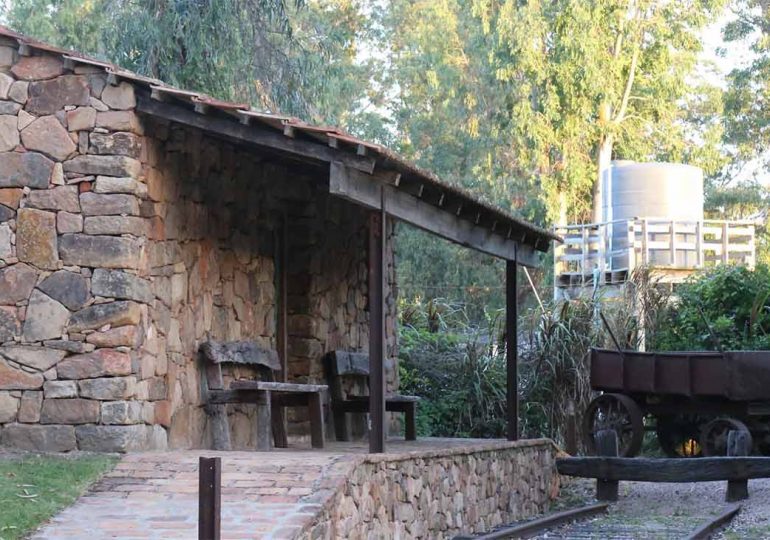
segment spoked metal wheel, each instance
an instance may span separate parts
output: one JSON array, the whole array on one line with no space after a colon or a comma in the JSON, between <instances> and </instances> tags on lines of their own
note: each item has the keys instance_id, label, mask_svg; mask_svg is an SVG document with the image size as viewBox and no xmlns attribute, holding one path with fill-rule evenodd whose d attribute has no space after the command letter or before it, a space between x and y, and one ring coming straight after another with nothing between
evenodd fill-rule
<instances>
[{"instance_id":1,"label":"spoked metal wheel","mask_svg":"<svg viewBox=\"0 0 770 540\"><path fill-rule=\"evenodd\" d=\"M705 456L710 457L727 456L727 450L728 436L730 431L744 431L748 433L749 441L749 448L752 448L752 439L748 427L742 422L734 418L727 417L717 418L709 422L701 429L700 442Z\"/></svg>"},{"instance_id":2,"label":"spoked metal wheel","mask_svg":"<svg viewBox=\"0 0 770 540\"><path fill-rule=\"evenodd\" d=\"M640 451L644 434L644 428L641 410L634 400L627 396L620 394L606 393L594 399L588 406L583 419L583 431L584 443L590 454L596 454L595 435L602 430L614 430L618 437L618 453L620 457L633 457Z\"/></svg>"},{"instance_id":3,"label":"spoked metal wheel","mask_svg":"<svg viewBox=\"0 0 770 540\"><path fill-rule=\"evenodd\" d=\"M676 458L681 457L689 458L703 456L702 449L699 439L703 421L695 415L678 414L659 416L657 420L656 434L662 450L667 456Z\"/></svg>"}]
</instances>

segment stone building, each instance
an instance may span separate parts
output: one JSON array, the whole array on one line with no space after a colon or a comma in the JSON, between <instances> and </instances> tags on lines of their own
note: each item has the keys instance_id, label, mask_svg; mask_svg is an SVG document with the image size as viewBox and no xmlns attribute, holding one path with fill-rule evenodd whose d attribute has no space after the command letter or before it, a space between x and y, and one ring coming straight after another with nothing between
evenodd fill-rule
<instances>
[{"instance_id":1,"label":"stone building","mask_svg":"<svg viewBox=\"0 0 770 540\"><path fill-rule=\"evenodd\" d=\"M469 246L517 263L535 264L537 252L547 251L552 236L436 179L385 150L329 128L317 128L287 117L257 113L242 105L224 103L36 42L0 27L0 443L10 447L54 451L207 447L211 439L202 405L198 347L203 340L254 340L280 352L287 381L323 382L322 354L334 349L369 350L372 248L382 236L382 331L386 351L380 359L388 390L397 389L393 218L400 219ZM236 446L253 446L253 413L246 405L229 411ZM301 415L293 417L289 432L299 437L307 433ZM372 232L381 214L384 234Z\"/></svg>"}]
</instances>

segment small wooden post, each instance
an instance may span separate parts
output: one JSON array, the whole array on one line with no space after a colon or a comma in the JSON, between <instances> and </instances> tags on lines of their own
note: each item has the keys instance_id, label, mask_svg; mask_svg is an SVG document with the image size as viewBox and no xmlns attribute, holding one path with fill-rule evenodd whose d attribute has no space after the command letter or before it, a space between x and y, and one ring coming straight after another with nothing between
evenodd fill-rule
<instances>
[{"instance_id":1,"label":"small wooden post","mask_svg":"<svg viewBox=\"0 0 770 540\"><path fill-rule=\"evenodd\" d=\"M518 346L517 323L518 314L517 305L517 262L508 260L506 264L506 320L505 324L506 346L506 367L507 381L506 385L507 399L507 439L511 441L518 440L519 436L518 415Z\"/></svg>"},{"instance_id":2,"label":"small wooden post","mask_svg":"<svg viewBox=\"0 0 770 540\"><path fill-rule=\"evenodd\" d=\"M742 430L731 430L728 434L727 457L739 457L748 456L750 451L749 444L750 433ZM726 502L734 502L749 498L748 487L748 479L741 480L728 480L726 495Z\"/></svg>"},{"instance_id":3,"label":"small wooden post","mask_svg":"<svg viewBox=\"0 0 770 540\"><path fill-rule=\"evenodd\" d=\"M221 458L217 457L211 458L199 457L199 501L198 534L199 540L220 540L221 505Z\"/></svg>"},{"instance_id":4,"label":"small wooden post","mask_svg":"<svg viewBox=\"0 0 770 540\"><path fill-rule=\"evenodd\" d=\"M601 430L596 433L595 438L597 453L599 456L610 457L618 457L618 440L617 433L613 430ZM596 484L596 498L600 501L618 501L619 482L616 480L605 480L597 477Z\"/></svg>"},{"instance_id":5,"label":"small wooden post","mask_svg":"<svg viewBox=\"0 0 770 540\"><path fill-rule=\"evenodd\" d=\"M384 358L386 354L385 321L386 271L385 267L386 225L385 198L384 191L382 191L382 209L370 213L369 226L368 284L369 321L369 357L370 365L369 380L370 402L369 409L371 425L369 432L369 453L381 453L385 451L386 429Z\"/></svg>"},{"instance_id":6,"label":"small wooden post","mask_svg":"<svg viewBox=\"0 0 770 540\"><path fill-rule=\"evenodd\" d=\"M577 455L578 449L577 426L577 421L575 411L575 404L571 399L567 405L566 423L565 432L565 449L567 453L573 456Z\"/></svg>"}]
</instances>

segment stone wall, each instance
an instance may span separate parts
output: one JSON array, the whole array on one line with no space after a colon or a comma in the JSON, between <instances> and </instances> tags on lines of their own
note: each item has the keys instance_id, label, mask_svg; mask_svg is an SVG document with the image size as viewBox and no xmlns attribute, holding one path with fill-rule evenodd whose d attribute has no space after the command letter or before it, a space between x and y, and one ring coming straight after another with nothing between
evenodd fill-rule
<instances>
[{"instance_id":1,"label":"stone wall","mask_svg":"<svg viewBox=\"0 0 770 540\"><path fill-rule=\"evenodd\" d=\"M560 480L555 468L556 446L549 440L540 439L514 442L496 442L444 450L393 455L370 455L361 459L351 474L336 487L336 493L325 500L323 510L299 537L308 539L425 538L451 538L459 534L482 533L502 524L531 517L547 510L550 503L558 494Z\"/></svg>"},{"instance_id":2,"label":"stone wall","mask_svg":"<svg viewBox=\"0 0 770 540\"><path fill-rule=\"evenodd\" d=\"M248 149L135 113L137 90L128 82L109 84L103 68L79 64L67 68L59 55L19 56L16 41L0 41L0 407L0 444L48 451L89 450L120 451L151 448L208 446L207 426L200 395L201 374L196 351L203 339L254 339L269 347L276 347L276 234L284 221L289 222L289 380L320 382L323 378L320 357L331 348L366 349L368 338L366 304L366 212L344 201L332 199L324 188L328 173ZM245 406L230 410L236 447L253 445L253 411ZM395 357L394 297L389 298L389 349ZM291 432L304 433L303 416L297 415ZM397 385L395 365L388 362L390 386ZM252 376L243 370L228 371L227 378Z\"/></svg>"}]
</instances>

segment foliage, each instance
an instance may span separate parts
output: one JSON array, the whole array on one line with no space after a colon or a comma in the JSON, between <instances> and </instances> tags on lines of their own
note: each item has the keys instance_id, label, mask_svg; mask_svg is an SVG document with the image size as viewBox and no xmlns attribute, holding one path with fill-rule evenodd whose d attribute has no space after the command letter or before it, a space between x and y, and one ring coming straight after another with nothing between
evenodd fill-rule
<instances>
[{"instance_id":1,"label":"foliage","mask_svg":"<svg viewBox=\"0 0 770 540\"><path fill-rule=\"evenodd\" d=\"M74 502L95 481L104 473L112 468L117 460L112 456L94 456L73 457L51 456L7 457L0 459L0 538L9 540L21 538L47 520L60 510Z\"/></svg>"},{"instance_id":2,"label":"foliage","mask_svg":"<svg viewBox=\"0 0 770 540\"><path fill-rule=\"evenodd\" d=\"M726 350L757 349L770 349L770 269L762 264L753 271L741 266L722 265L692 279L678 289L676 305L670 310L668 324L655 334L654 347L664 350L717 350L721 347Z\"/></svg>"},{"instance_id":3,"label":"foliage","mask_svg":"<svg viewBox=\"0 0 770 540\"><path fill-rule=\"evenodd\" d=\"M157 0L13 0L7 16L11 26L24 33L60 46L103 57L121 66L184 88L201 90L219 98L248 102L269 111L300 115L320 121L345 120L347 111L356 111L354 104L362 100L372 71L368 65L356 63L356 39L359 32L364 32L357 4L352 0Z\"/></svg>"}]
</instances>

